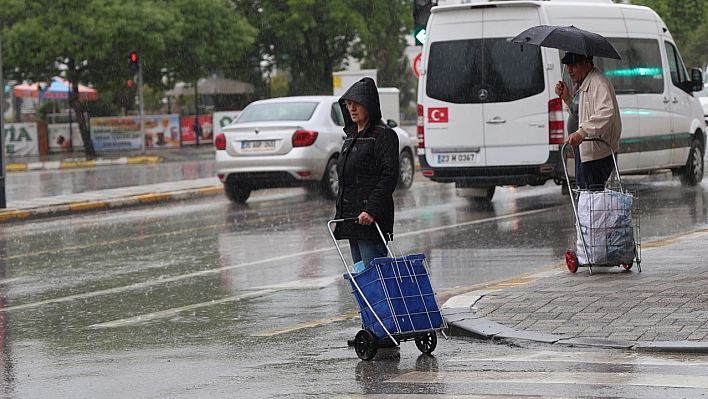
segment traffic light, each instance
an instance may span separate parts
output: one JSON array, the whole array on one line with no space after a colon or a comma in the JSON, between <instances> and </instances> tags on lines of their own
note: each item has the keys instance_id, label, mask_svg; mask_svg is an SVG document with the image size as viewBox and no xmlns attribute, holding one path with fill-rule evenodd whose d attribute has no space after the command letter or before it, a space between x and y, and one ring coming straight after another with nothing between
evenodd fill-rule
<instances>
[{"instance_id":1,"label":"traffic light","mask_svg":"<svg viewBox=\"0 0 708 399\"><path fill-rule=\"evenodd\" d=\"M414 26L413 35L415 39L416 45L424 45L426 38L426 27L430 14L431 8L437 4L437 0L414 0L414 9L413 13L414 21Z\"/></svg>"},{"instance_id":2,"label":"traffic light","mask_svg":"<svg viewBox=\"0 0 708 399\"><path fill-rule=\"evenodd\" d=\"M129 56L129 65L130 69L134 71L138 71L140 68L139 60L138 56L136 52L131 52Z\"/></svg>"}]
</instances>

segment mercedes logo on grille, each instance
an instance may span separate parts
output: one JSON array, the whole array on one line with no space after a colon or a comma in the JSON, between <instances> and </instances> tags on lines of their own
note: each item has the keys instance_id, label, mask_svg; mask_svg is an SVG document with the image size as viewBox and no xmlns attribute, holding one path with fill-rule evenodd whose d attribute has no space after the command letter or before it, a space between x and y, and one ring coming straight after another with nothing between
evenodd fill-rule
<instances>
[{"instance_id":1,"label":"mercedes logo on grille","mask_svg":"<svg viewBox=\"0 0 708 399\"><path fill-rule=\"evenodd\" d=\"M257 134L259 133L259 129L257 128L254 130L256 135Z\"/></svg>"},{"instance_id":2,"label":"mercedes logo on grille","mask_svg":"<svg viewBox=\"0 0 708 399\"><path fill-rule=\"evenodd\" d=\"M485 89L481 89L478 93L478 97L481 101L485 101L488 97L489 92Z\"/></svg>"}]
</instances>

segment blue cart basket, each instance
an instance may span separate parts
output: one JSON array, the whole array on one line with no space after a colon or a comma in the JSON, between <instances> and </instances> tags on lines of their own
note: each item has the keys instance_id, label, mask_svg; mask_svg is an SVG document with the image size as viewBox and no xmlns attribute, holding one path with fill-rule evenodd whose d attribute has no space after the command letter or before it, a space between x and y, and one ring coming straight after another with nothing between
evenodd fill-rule
<instances>
[{"instance_id":1,"label":"blue cart basket","mask_svg":"<svg viewBox=\"0 0 708 399\"><path fill-rule=\"evenodd\" d=\"M362 330L357 333L354 342L355 352L362 360L370 360L376 355L377 348L397 346L402 341L415 340L417 348L424 353L432 353L437 344L436 330L444 328L444 320L438 306L431 282L424 254L413 254L401 257L394 257L388 245L387 247L390 257L373 259L363 271L356 273L347 264L333 233L332 224L352 221L348 219L330 220L328 227L347 272L344 276L349 282L359 307L362 321ZM382 239L386 242L377 223L376 226Z\"/></svg>"}]
</instances>

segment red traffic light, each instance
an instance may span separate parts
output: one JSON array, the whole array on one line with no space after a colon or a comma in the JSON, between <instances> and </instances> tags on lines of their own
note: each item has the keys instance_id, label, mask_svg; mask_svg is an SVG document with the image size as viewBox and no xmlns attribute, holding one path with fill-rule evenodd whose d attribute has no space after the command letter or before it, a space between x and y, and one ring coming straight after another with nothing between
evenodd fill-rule
<instances>
[{"instance_id":1,"label":"red traffic light","mask_svg":"<svg viewBox=\"0 0 708 399\"><path fill-rule=\"evenodd\" d=\"M129 55L129 65L130 69L134 71L138 71L140 68L140 64L137 53L132 51Z\"/></svg>"},{"instance_id":2,"label":"red traffic light","mask_svg":"<svg viewBox=\"0 0 708 399\"><path fill-rule=\"evenodd\" d=\"M129 88L133 86L133 82L132 80L128 80L127 83L127 87L129 87Z\"/></svg>"}]
</instances>

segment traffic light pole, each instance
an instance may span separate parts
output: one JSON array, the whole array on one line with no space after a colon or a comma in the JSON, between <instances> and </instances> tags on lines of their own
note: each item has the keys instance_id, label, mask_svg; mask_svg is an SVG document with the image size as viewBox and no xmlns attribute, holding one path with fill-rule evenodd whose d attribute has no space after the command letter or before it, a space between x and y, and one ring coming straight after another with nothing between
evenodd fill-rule
<instances>
[{"instance_id":1,"label":"traffic light pole","mask_svg":"<svg viewBox=\"0 0 708 399\"><path fill-rule=\"evenodd\" d=\"M141 144L141 154L145 156L145 134L144 111L143 88L143 80L142 65L141 67L142 60L138 58L138 74L139 96L140 120Z\"/></svg>"},{"instance_id":2,"label":"traffic light pole","mask_svg":"<svg viewBox=\"0 0 708 399\"><path fill-rule=\"evenodd\" d=\"M1 41L2 37L0 35L0 109L0 209L4 209L8 206L6 204L5 181L5 145L4 122L4 84L2 66L2 50Z\"/></svg>"}]
</instances>

